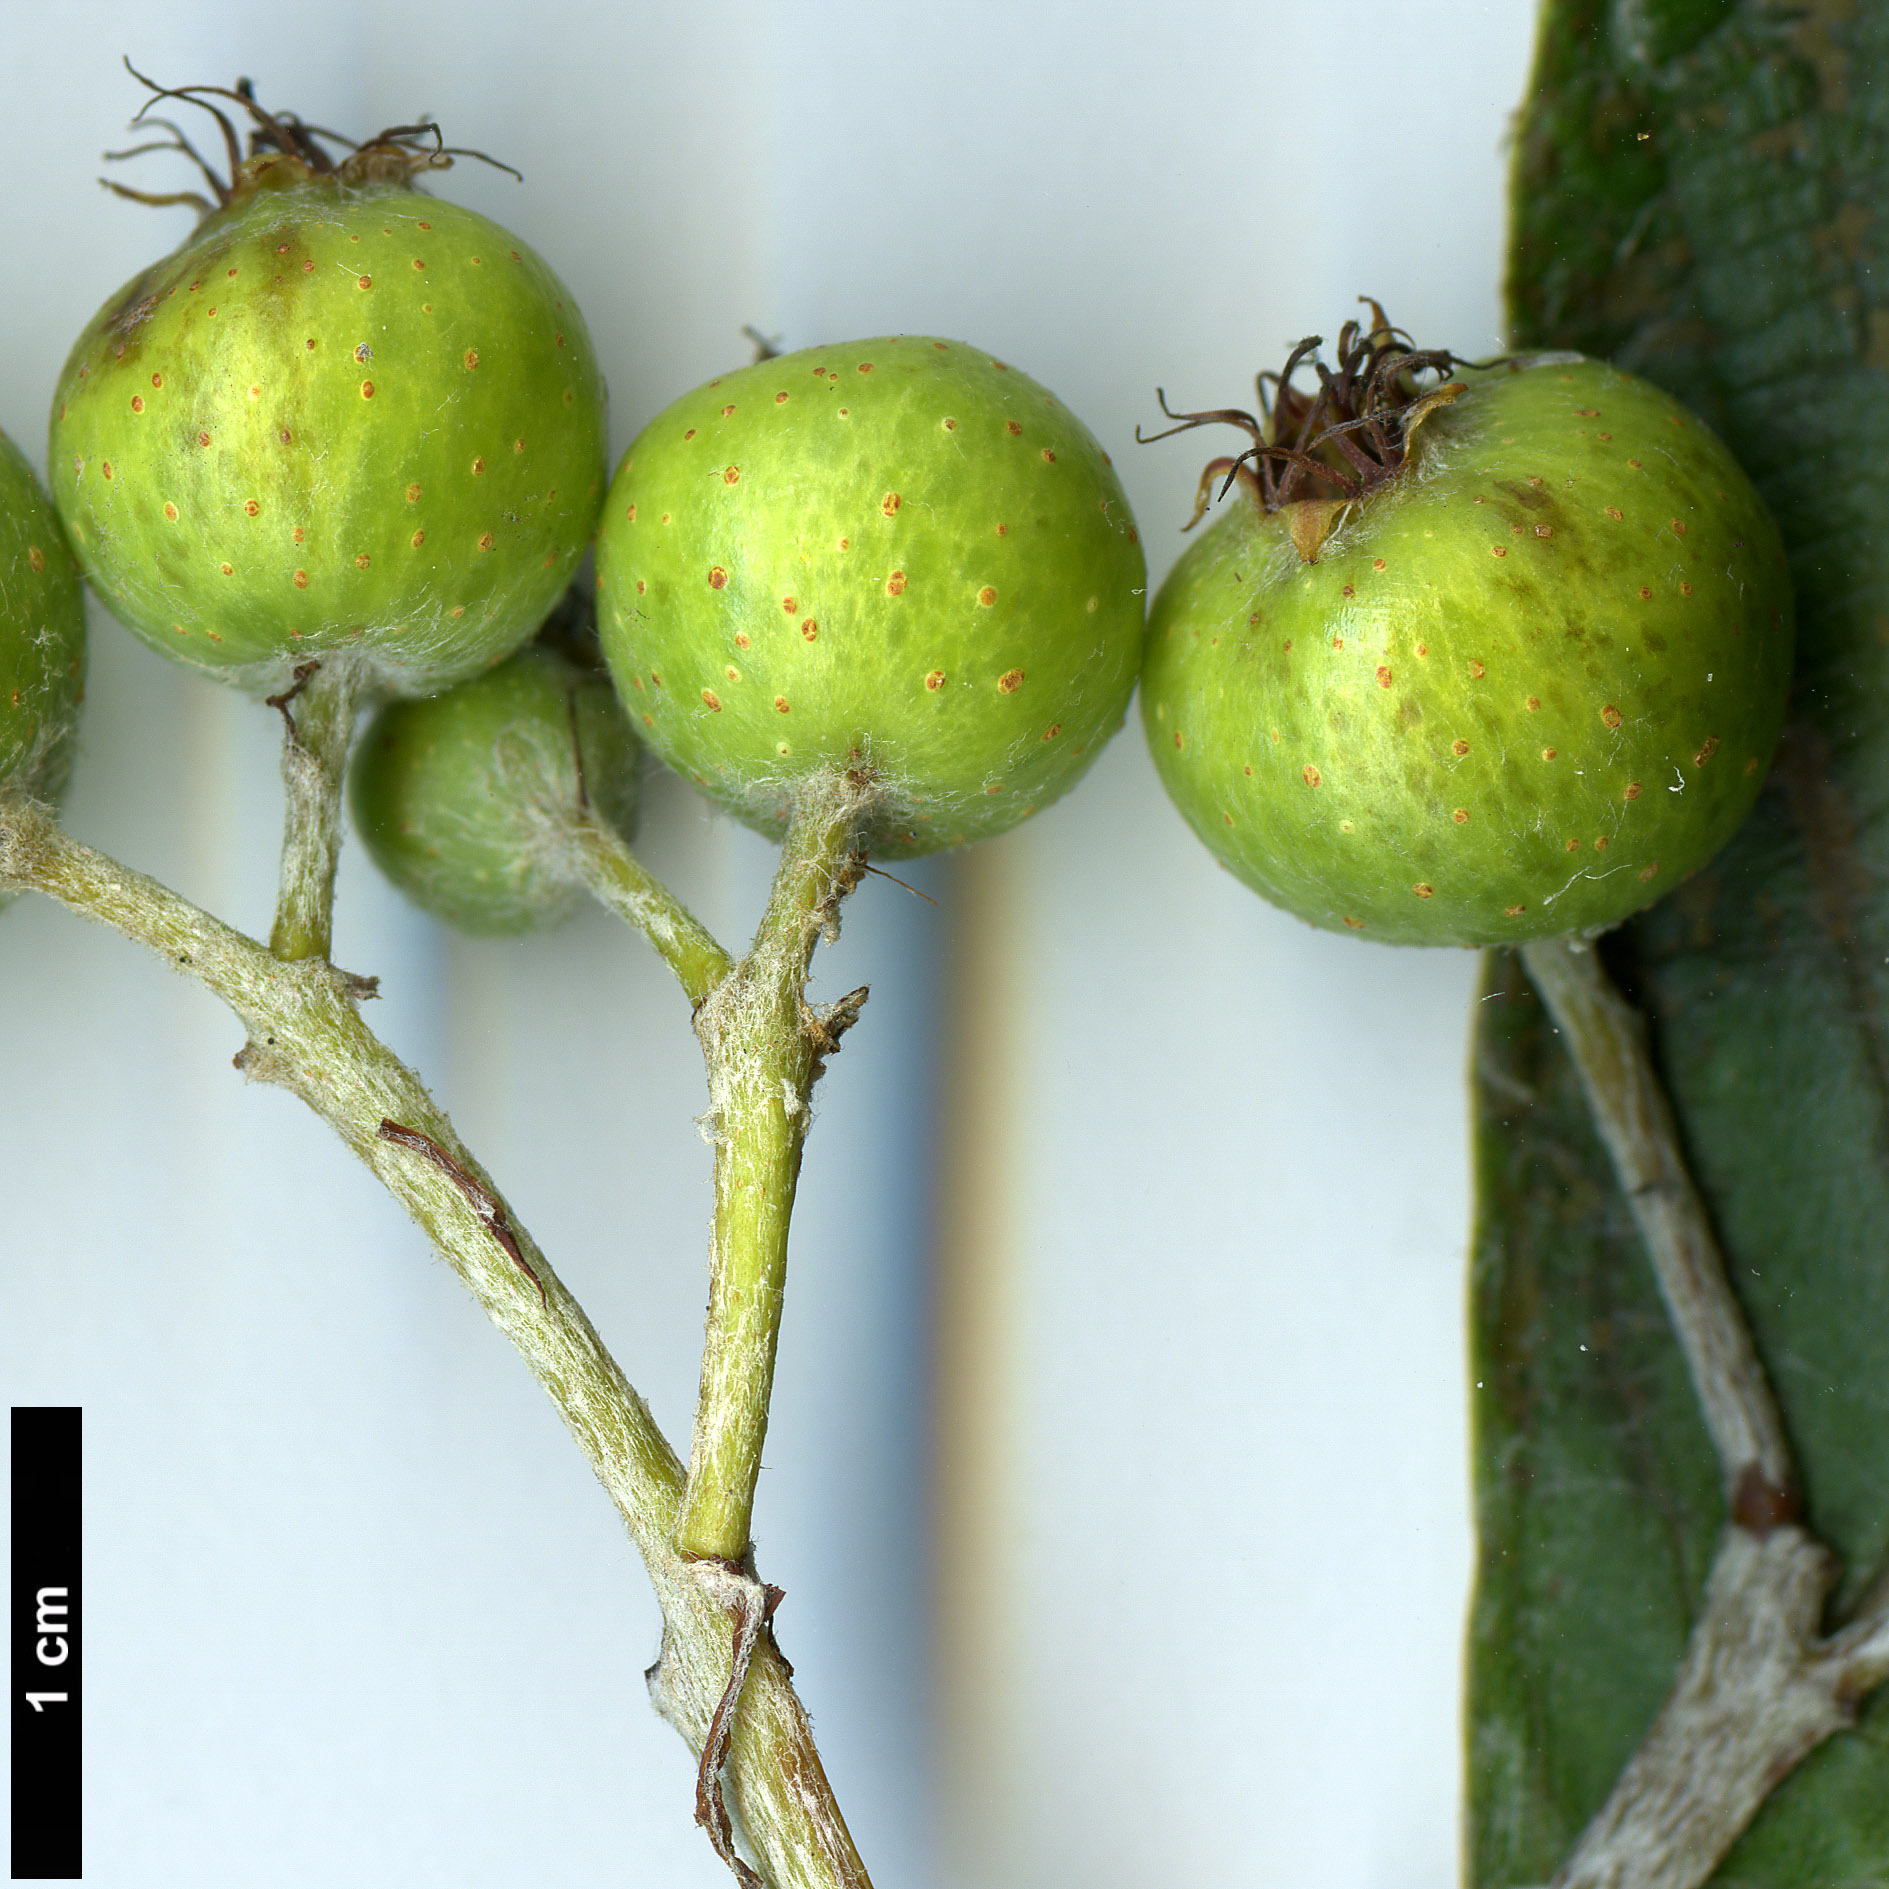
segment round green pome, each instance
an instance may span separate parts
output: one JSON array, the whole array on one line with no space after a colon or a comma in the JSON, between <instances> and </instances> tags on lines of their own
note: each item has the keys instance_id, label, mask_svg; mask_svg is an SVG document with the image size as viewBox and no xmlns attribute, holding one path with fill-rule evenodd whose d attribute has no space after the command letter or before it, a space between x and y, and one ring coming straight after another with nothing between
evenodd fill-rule
<instances>
[{"instance_id":1,"label":"round green pome","mask_svg":"<svg viewBox=\"0 0 1889 1889\"><path fill-rule=\"evenodd\" d=\"M55 800L65 786L70 767L84 677L85 633L82 585L58 521L30 465L5 435L0 433L0 789Z\"/></svg>"},{"instance_id":2,"label":"round green pome","mask_svg":"<svg viewBox=\"0 0 1889 1889\"><path fill-rule=\"evenodd\" d=\"M957 341L893 336L787 354L717 378L671 405L632 443L607 496L598 543L599 631L618 688L648 743L674 767L753 826L779 833L804 775L832 765L869 767L886 795L869 843L874 851L913 855L998 833L1071 788L1124 718L1139 662L1146 572L1137 530L1108 456L1056 397L1015 369Z\"/></svg>"},{"instance_id":3,"label":"round green pome","mask_svg":"<svg viewBox=\"0 0 1889 1889\"><path fill-rule=\"evenodd\" d=\"M357 829L380 870L415 903L460 929L476 933L517 933L555 921L573 910L581 889L560 834L559 814L586 803L628 838L636 813L638 746L607 679L543 645L533 645L488 672L432 698L390 703L370 723L350 763L350 800Z\"/></svg>"},{"instance_id":4,"label":"round green pome","mask_svg":"<svg viewBox=\"0 0 1889 1889\"><path fill-rule=\"evenodd\" d=\"M1269 899L1315 924L1397 943L1480 945L1595 931L1645 906L1713 855L1749 812L1780 731L1791 665L1792 601L1778 533L1747 478L1705 425L1652 385L1580 356L1554 354L1465 374L1461 395L1422 414L1400 471L1352 503L1263 511L1245 496L1177 563L1151 610L1142 695L1145 730L1163 782L1195 832L1234 873Z\"/></svg>"},{"instance_id":5,"label":"round green pome","mask_svg":"<svg viewBox=\"0 0 1889 1889\"><path fill-rule=\"evenodd\" d=\"M584 323L566 289L532 251L489 220L381 175L352 182L276 154L247 166L229 203L206 217L186 243L112 296L73 347L54 398L50 450L54 495L87 577L122 621L167 655L257 690L280 688L291 664L330 649L367 649L384 687L418 693L487 667L535 630L585 550L600 500L605 442L603 388Z\"/></svg>"}]
</instances>

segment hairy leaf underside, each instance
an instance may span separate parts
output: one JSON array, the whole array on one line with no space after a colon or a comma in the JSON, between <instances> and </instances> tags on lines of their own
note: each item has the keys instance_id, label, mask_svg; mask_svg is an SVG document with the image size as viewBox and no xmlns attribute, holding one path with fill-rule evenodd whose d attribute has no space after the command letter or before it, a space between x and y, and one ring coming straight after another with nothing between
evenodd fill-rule
<instances>
[{"instance_id":1,"label":"hairy leaf underside","mask_svg":"<svg viewBox=\"0 0 1889 1889\"><path fill-rule=\"evenodd\" d=\"M1608 964L1646 1011L1685 1139L1800 1458L1811 1525L1843 1560L1833 1625L1889 1559L1889 9L1872 0L1550 0L1517 135L1509 296L1515 345L1581 348L1649 377L1707 416L1751 474L1782 526L1800 604L1797 674L1788 731L1755 816L1724 855L1607 943ZM1724 1518L1717 1468L1644 1258L1568 1061L1512 956L1491 959L1475 1057L1479 1198L1472 1305L1480 1566L1470 1651L1470 1880L1482 1889L1546 1883L1632 1753L1672 1682ZM1741 1889L1878 1889L1889 1884L1889 1695L1785 1780L1714 1879Z\"/></svg>"}]
</instances>

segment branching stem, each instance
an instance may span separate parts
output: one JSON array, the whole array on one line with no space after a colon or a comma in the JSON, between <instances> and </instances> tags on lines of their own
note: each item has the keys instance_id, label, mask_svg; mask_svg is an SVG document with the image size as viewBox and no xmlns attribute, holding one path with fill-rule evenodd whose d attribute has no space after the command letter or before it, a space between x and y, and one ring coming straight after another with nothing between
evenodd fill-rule
<instances>
[{"instance_id":1,"label":"branching stem","mask_svg":"<svg viewBox=\"0 0 1889 1889\"><path fill-rule=\"evenodd\" d=\"M650 1682L657 1704L700 1754L733 1675L735 1617L674 1545L685 1478L679 1460L585 1315L423 1085L362 1022L356 1000L371 986L334 968L323 955L281 953L237 932L161 885L67 836L44 806L0 798L0 886L37 891L139 943L225 1000L249 1033L237 1063L249 1077L286 1087L320 1115L415 1219L540 1382L622 1516L645 1562L664 1615L663 1654ZM808 1722L769 1635L753 1636L727 1757L735 1813L773 1889L871 1889L828 1784ZM388 1138L384 1122L405 1132Z\"/></svg>"},{"instance_id":2,"label":"branching stem","mask_svg":"<svg viewBox=\"0 0 1889 1889\"><path fill-rule=\"evenodd\" d=\"M1606 1802L1556 1877L1552 1889L1700 1889L1781 1778L1826 1739L1851 1724L1861 1698L1889 1679L1889 1579L1878 1583L1852 1622L1822 1638L1822 1611L1838 1572L1834 1556L1800 1523L1799 1487L1776 1402L1728 1278L1709 1217L1685 1164L1676 1124L1648 1050L1644 1023L1611 982L1594 951L1571 940L1526 945L1525 965L1577 1066L1593 1115L1648 1251L1719 1459L1730 1515L1672 1693Z\"/></svg>"}]
</instances>

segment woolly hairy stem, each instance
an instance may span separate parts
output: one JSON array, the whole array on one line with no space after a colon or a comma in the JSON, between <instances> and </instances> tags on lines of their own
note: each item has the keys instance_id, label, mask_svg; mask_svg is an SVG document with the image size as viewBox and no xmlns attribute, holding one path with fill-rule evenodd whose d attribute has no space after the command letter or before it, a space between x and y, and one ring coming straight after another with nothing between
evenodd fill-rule
<instances>
[{"instance_id":1,"label":"woolly hairy stem","mask_svg":"<svg viewBox=\"0 0 1889 1889\"><path fill-rule=\"evenodd\" d=\"M0 799L0 886L43 893L87 919L117 930L224 999L249 1033L238 1063L249 1077L282 1085L319 1114L412 1216L538 1379L622 1516L648 1570L665 1618L659 1706L699 1753L732 1671L735 1623L673 1546L684 1475L674 1452L582 1311L418 1079L363 1023L355 1005L366 986L317 956L284 959L158 884L65 835L44 806ZM773 1889L870 1889L867 1876L831 1792L806 1718L778 1652L764 1635L748 1670L729 1758L736 1812ZM428 1142L440 1160L381 1132L385 1122Z\"/></svg>"},{"instance_id":2,"label":"woolly hairy stem","mask_svg":"<svg viewBox=\"0 0 1889 1889\"><path fill-rule=\"evenodd\" d=\"M689 1555L738 1564L746 1555L774 1372L790 1220L814 1082L865 994L861 991L819 1017L803 999L812 949L864 868L855 843L872 794L868 780L834 769L806 784L787 834L770 900L748 954L699 1006L695 1020L707 1067L715 1158L710 1300L688 1482L677 1527L677 1545Z\"/></svg>"},{"instance_id":3,"label":"woolly hairy stem","mask_svg":"<svg viewBox=\"0 0 1889 1889\"><path fill-rule=\"evenodd\" d=\"M1762 1536L1736 1526L1726 1529L1710 1574L1703 1606L1672 1692L1614 1790L1554 1880L1553 1889L1699 1889L1782 1778L1823 1741L1852 1724L1859 1701L1889 1675L1889 1614L1862 1620L1826 1641L1817 1637L1818 1620L1836 1569L1831 1555L1801 1528L1786 1524Z\"/></svg>"},{"instance_id":4,"label":"woolly hairy stem","mask_svg":"<svg viewBox=\"0 0 1889 1889\"><path fill-rule=\"evenodd\" d=\"M342 834L341 817L342 786L355 721L369 675L363 658L345 652L330 655L298 669L294 688L269 701L285 716L282 773L287 801L277 909L270 939L270 949L282 960L327 958L331 944L333 893Z\"/></svg>"},{"instance_id":5,"label":"woolly hairy stem","mask_svg":"<svg viewBox=\"0 0 1889 1889\"><path fill-rule=\"evenodd\" d=\"M587 888L597 899L642 932L680 982L693 1005L699 1005L734 967L728 953L674 895L642 865L618 832L589 809L557 808L559 831Z\"/></svg>"},{"instance_id":6,"label":"woolly hairy stem","mask_svg":"<svg viewBox=\"0 0 1889 1889\"><path fill-rule=\"evenodd\" d=\"M1555 1878L1552 1889L1700 1889L1777 1784L1820 1743L1852 1723L1859 1700L1889 1679L1889 1576L1877 1583L1855 1620L1827 1639L1819 1637L1824 1603L1838 1573L1834 1557L1798 1521L1798 1484L1778 1408L1728 1279L1706 1210L1686 1167L1675 1120L1650 1056L1643 1020L1613 986L1595 952L1570 940L1524 946L1523 960L1578 1069L1596 1123L1648 1251L1719 1459L1730 1515L1674 1687L1636 1753Z\"/></svg>"},{"instance_id":7,"label":"woolly hairy stem","mask_svg":"<svg viewBox=\"0 0 1889 1889\"><path fill-rule=\"evenodd\" d=\"M1527 969L1574 1059L1596 1122L1647 1249L1716 1451L1734 1519L1755 1523L1785 1520L1795 1515L1797 1480L1777 1406L1726 1271L1707 1212L1687 1169L1671 1109L1648 1052L1644 1022L1613 985L1593 950L1559 938L1526 945L1521 953Z\"/></svg>"}]
</instances>

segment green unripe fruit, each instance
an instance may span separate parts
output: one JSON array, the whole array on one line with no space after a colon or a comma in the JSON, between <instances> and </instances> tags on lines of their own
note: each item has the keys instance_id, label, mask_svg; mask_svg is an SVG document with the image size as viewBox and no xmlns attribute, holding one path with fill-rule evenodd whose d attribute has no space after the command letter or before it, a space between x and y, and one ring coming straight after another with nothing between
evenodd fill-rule
<instances>
[{"instance_id":1,"label":"green unripe fruit","mask_svg":"<svg viewBox=\"0 0 1889 1889\"><path fill-rule=\"evenodd\" d=\"M292 663L341 647L370 651L382 687L421 693L488 666L529 636L566 584L596 522L604 459L604 396L588 333L569 293L531 250L485 218L419 192L373 165L321 174L279 153L246 165L229 203L207 216L183 246L111 297L73 347L54 398L50 453L55 497L86 576L125 624L166 655L256 690L281 688Z\"/></svg>"},{"instance_id":2,"label":"green unripe fruit","mask_svg":"<svg viewBox=\"0 0 1889 1889\"><path fill-rule=\"evenodd\" d=\"M65 786L70 767L84 678L85 632L82 586L56 516L29 464L4 434L0 434L0 788L48 800L56 799Z\"/></svg>"},{"instance_id":3,"label":"green unripe fruit","mask_svg":"<svg viewBox=\"0 0 1889 1889\"><path fill-rule=\"evenodd\" d=\"M1650 384L1580 356L1549 355L1464 374L1458 397L1411 405L1407 460L1352 503L1306 500L1268 512L1244 496L1176 565L1151 611L1142 696L1145 728L1163 782L1197 835L1244 882L1311 923L1397 943L1481 945L1597 930L1641 908L1712 856L1749 812L1780 731L1790 671L1793 606L1778 534L1760 500L1723 445L1694 417Z\"/></svg>"},{"instance_id":4,"label":"green unripe fruit","mask_svg":"<svg viewBox=\"0 0 1889 1889\"><path fill-rule=\"evenodd\" d=\"M638 744L606 678L539 644L521 651L491 671L432 698L390 703L370 723L350 764L350 800L355 823L375 864L415 903L462 930L485 934L522 932L567 916L581 895L558 815L586 803L627 837L636 813Z\"/></svg>"},{"instance_id":5,"label":"green unripe fruit","mask_svg":"<svg viewBox=\"0 0 1889 1889\"><path fill-rule=\"evenodd\" d=\"M1146 572L1137 531L1109 458L1068 410L1028 377L959 342L902 336L806 350L721 376L674 403L633 442L610 488L598 542L599 630L610 667L648 742L671 765L753 826L778 834L801 778L818 767L862 765L877 775L885 800L866 843L877 853L916 854L998 833L1071 788L1124 717L1139 661Z\"/></svg>"}]
</instances>

